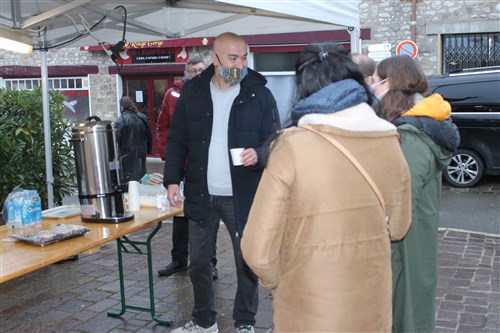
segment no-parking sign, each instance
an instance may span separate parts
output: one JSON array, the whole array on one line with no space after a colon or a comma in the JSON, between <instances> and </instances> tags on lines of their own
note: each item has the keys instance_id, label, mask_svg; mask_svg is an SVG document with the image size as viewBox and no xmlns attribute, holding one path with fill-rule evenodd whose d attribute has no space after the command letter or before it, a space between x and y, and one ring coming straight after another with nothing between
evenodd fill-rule
<instances>
[{"instance_id":1,"label":"no-parking sign","mask_svg":"<svg viewBox=\"0 0 500 333\"><path fill-rule=\"evenodd\" d=\"M404 55L409 56L414 59L417 56L418 52L418 48L416 44L413 41L409 40L404 40L397 45L396 52L397 55Z\"/></svg>"}]
</instances>

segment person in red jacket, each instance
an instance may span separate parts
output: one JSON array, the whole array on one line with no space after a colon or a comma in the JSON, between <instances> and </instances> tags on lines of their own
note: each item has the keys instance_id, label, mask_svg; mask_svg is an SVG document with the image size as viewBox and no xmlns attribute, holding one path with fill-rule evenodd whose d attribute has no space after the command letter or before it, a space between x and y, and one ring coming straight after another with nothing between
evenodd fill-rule
<instances>
[{"instance_id":1,"label":"person in red jacket","mask_svg":"<svg viewBox=\"0 0 500 333\"><path fill-rule=\"evenodd\" d=\"M189 58L185 66L184 77L181 79L174 82L173 86L168 89L165 93L157 123L157 143L161 158L164 162L166 153L166 147L170 126L171 120L173 116L175 107L181 91L184 85L187 81L201 73L206 68L205 64L200 56L195 55Z\"/></svg>"},{"instance_id":2,"label":"person in red jacket","mask_svg":"<svg viewBox=\"0 0 500 333\"><path fill-rule=\"evenodd\" d=\"M194 55L188 59L186 64L183 78L175 82L172 87L168 89L164 96L157 124L157 140L158 148L162 160L165 160L166 150L166 146L172 117L174 113L175 107L181 91L185 83L199 74L207 67L200 56ZM164 268L158 271L159 276L168 276L187 269L188 257L188 220L184 217L173 217L172 244L172 251L171 249L172 262ZM213 279L218 279L218 272L216 268L215 248L212 260L212 275Z\"/></svg>"}]
</instances>

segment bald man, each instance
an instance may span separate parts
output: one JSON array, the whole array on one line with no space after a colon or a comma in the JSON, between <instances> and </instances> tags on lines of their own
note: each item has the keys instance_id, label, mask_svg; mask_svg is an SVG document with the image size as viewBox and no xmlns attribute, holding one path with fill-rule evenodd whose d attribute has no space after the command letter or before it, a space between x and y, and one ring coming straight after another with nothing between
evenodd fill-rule
<instances>
[{"instance_id":1,"label":"bald man","mask_svg":"<svg viewBox=\"0 0 500 333\"><path fill-rule=\"evenodd\" d=\"M223 33L215 39L211 57L213 64L185 85L177 103L170 130L166 152L164 175L164 184L168 189L170 204L179 208L183 203L189 226L189 273L194 291L194 303L191 322L172 331L173 333L192 332L214 333L218 331L214 301L214 292L210 262L217 235L218 224L223 221L232 239L237 276L237 288L233 310L234 325L237 331L243 333L254 332L255 321L258 305L258 280L243 260L240 247L240 241L264 166L262 151L266 141L279 127L280 122L275 100L271 92L265 87L266 81L263 76L247 67L248 45L243 38L233 33ZM244 148L239 157L241 165L234 165L229 155L232 148ZM179 190L179 184L185 174L184 203ZM188 164L183 172L186 159Z\"/></svg>"},{"instance_id":2,"label":"bald man","mask_svg":"<svg viewBox=\"0 0 500 333\"><path fill-rule=\"evenodd\" d=\"M373 82L373 76L375 71L376 65L375 61L371 58L366 55L360 54L353 54L352 57L353 61L358 65L361 71L364 76L366 84L369 86L374 83Z\"/></svg>"}]
</instances>

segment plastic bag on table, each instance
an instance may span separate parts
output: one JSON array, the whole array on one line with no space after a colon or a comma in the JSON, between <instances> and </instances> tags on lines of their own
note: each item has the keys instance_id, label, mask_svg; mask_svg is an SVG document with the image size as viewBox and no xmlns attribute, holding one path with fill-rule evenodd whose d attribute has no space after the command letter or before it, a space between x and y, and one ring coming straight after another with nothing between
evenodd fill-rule
<instances>
[{"instance_id":1,"label":"plastic bag on table","mask_svg":"<svg viewBox=\"0 0 500 333\"><path fill-rule=\"evenodd\" d=\"M44 246L75 237L82 236L87 233L90 229L86 227L78 225L64 224L59 224L52 229L36 231L28 234L13 234L9 235L9 237L26 242L37 245Z\"/></svg>"}]
</instances>

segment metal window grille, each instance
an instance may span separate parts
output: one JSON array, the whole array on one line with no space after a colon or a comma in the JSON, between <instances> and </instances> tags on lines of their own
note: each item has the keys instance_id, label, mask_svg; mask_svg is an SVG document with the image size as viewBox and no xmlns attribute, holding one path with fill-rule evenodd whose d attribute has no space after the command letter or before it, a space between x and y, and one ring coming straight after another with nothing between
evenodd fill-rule
<instances>
[{"instance_id":1,"label":"metal window grille","mask_svg":"<svg viewBox=\"0 0 500 333\"><path fill-rule=\"evenodd\" d=\"M495 66L500 66L500 31L493 33L482 33L460 34L455 34L443 35L442 43L443 55L443 72L446 73L454 72L469 68L477 68Z\"/></svg>"}]
</instances>

